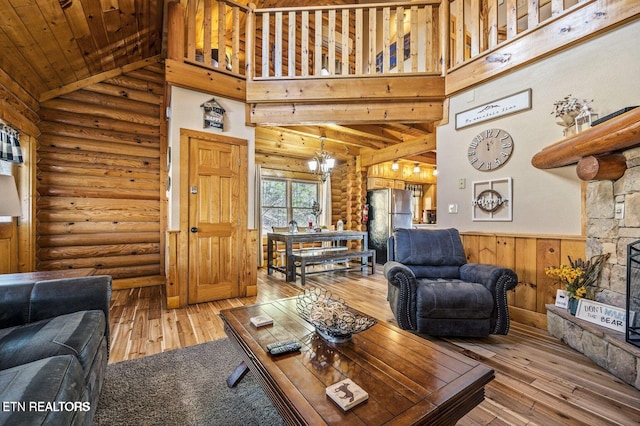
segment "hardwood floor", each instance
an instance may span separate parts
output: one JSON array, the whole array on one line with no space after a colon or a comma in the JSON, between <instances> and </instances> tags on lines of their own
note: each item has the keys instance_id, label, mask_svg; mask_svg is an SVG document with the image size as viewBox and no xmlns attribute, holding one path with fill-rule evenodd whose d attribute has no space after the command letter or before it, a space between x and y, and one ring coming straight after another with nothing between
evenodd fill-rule
<instances>
[{"instance_id":1,"label":"hardwood floor","mask_svg":"<svg viewBox=\"0 0 640 426\"><path fill-rule=\"evenodd\" d=\"M450 349L481 361L495 370L496 378L486 388L486 400L459 422L460 425L640 425L640 391L624 383L544 331L513 322L508 336L492 336L480 339L430 339ZM381 272L363 278L359 272L314 275L309 277L305 287L295 283L286 283L278 272L269 277L264 270L258 273L258 296L198 304L179 309L167 310L163 286L113 291L110 320L112 335L110 363L131 359L226 337L218 314L221 309L294 296L302 290L312 285L328 289L335 295L343 298L349 305L382 321L396 323L386 300L387 284Z\"/></svg>"}]
</instances>

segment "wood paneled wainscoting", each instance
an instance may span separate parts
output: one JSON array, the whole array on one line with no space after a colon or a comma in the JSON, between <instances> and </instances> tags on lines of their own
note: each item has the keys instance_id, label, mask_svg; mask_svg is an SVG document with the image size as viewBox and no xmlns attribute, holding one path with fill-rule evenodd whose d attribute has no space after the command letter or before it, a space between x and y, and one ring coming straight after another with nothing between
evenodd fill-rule
<instances>
[{"instance_id":1,"label":"wood paneled wainscoting","mask_svg":"<svg viewBox=\"0 0 640 426\"><path fill-rule=\"evenodd\" d=\"M538 328L546 329L547 321L545 304L555 303L556 290L562 288L545 274L545 267L563 264L568 264L568 255L572 258L585 258L585 236L575 236L498 234L467 232L461 232L464 247L468 263L487 263L512 268L518 274L518 284L514 291L508 292L508 300L511 319L517 322L534 326Z\"/></svg>"}]
</instances>

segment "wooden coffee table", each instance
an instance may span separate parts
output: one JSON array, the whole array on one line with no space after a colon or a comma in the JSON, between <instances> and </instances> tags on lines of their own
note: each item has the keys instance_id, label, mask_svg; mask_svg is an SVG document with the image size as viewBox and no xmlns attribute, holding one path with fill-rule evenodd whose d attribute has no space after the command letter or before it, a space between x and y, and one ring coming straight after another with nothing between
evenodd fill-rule
<instances>
[{"instance_id":1,"label":"wooden coffee table","mask_svg":"<svg viewBox=\"0 0 640 426\"><path fill-rule=\"evenodd\" d=\"M241 349L244 364L256 377L280 414L288 424L322 425L326 424L371 425L391 424L404 425L416 424L453 425L484 399L484 386L494 378L493 370L472 359L445 349L432 342L381 321L370 329L355 335L350 342L336 344L327 342L315 333L314 327L297 315L295 297L267 303L223 310L220 314L225 324L225 331ZM325 395L325 387L349 377L369 394L369 399L345 412ZM297 339L303 346L300 352L273 357L265 350L266 345L275 341ZM250 322L250 317L266 314L274 319L273 325L256 328ZM240 368L230 378L230 386L242 375Z\"/></svg>"}]
</instances>

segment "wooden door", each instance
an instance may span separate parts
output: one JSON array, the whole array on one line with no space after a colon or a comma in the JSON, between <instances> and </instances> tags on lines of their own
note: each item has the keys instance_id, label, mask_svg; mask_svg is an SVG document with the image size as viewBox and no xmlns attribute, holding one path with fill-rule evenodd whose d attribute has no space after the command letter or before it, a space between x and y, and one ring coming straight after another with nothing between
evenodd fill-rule
<instances>
[{"instance_id":1,"label":"wooden door","mask_svg":"<svg viewBox=\"0 0 640 426\"><path fill-rule=\"evenodd\" d=\"M188 303L197 303L241 296L240 287L241 244L246 239L247 197L247 150L246 141L238 139L198 132L189 132L188 141L189 145L188 228L189 272Z\"/></svg>"}]
</instances>

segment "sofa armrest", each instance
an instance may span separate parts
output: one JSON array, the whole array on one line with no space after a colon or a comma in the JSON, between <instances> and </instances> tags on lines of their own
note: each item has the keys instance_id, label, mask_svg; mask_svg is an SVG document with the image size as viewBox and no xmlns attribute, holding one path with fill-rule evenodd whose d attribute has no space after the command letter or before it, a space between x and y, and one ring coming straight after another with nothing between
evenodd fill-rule
<instances>
[{"instance_id":1,"label":"sofa armrest","mask_svg":"<svg viewBox=\"0 0 640 426\"><path fill-rule=\"evenodd\" d=\"M112 282L111 276L103 275L42 281L36 282L31 293L29 322L41 320L79 311L92 310L102 310L105 316L106 324L105 336L109 337L109 307L111 298Z\"/></svg>"},{"instance_id":2,"label":"sofa armrest","mask_svg":"<svg viewBox=\"0 0 640 426\"><path fill-rule=\"evenodd\" d=\"M482 284L490 291L495 300L494 311L492 316L495 322L492 333L495 334L507 334L509 327L509 319L508 306L506 292L514 288L518 281L516 273L510 269L493 265L471 263L460 266L460 279L464 281Z\"/></svg>"},{"instance_id":3,"label":"sofa armrest","mask_svg":"<svg viewBox=\"0 0 640 426\"><path fill-rule=\"evenodd\" d=\"M407 267L400 263L391 261L384 264L384 274L388 281L388 299L392 310L398 322L398 324L402 329L417 330L416 311L416 278L413 272Z\"/></svg>"},{"instance_id":4,"label":"sofa armrest","mask_svg":"<svg viewBox=\"0 0 640 426\"><path fill-rule=\"evenodd\" d=\"M93 276L40 281L35 283L31 293L30 322L41 320L79 311L92 310L102 310L108 320L112 281L111 276Z\"/></svg>"},{"instance_id":5,"label":"sofa armrest","mask_svg":"<svg viewBox=\"0 0 640 426\"><path fill-rule=\"evenodd\" d=\"M21 325L29 322L29 316L30 306L29 301L34 282L26 282L10 283L0 285L0 329Z\"/></svg>"}]
</instances>

